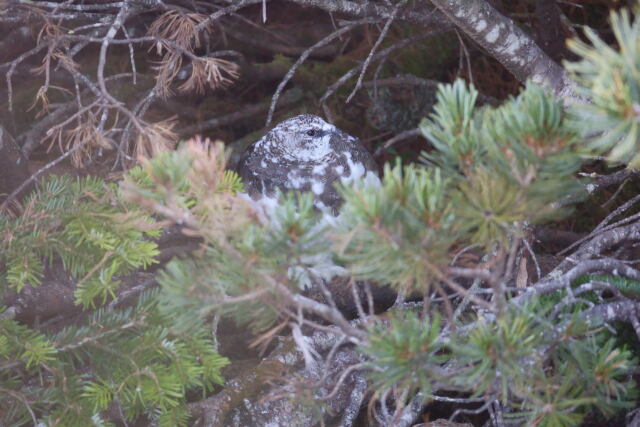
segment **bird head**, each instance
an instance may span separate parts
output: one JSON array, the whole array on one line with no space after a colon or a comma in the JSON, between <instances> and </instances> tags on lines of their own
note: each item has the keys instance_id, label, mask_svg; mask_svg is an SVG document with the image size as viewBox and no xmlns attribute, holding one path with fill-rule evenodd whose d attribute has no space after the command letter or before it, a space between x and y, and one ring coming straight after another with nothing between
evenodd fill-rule
<instances>
[{"instance_id":1,"label":"bird head","mask_svg":"<svg viewBox=\"0 0 640 427\"><path fill-rule=\"evenodd\" d=\"M269 132L263 140L265 144L270 144L264 148L278 151L289 160L301 162L318 162L327 158L346 142L356 140L354 138L315 115L305 114L291 118L280 123Z\"/></svg>"}]
</instances>

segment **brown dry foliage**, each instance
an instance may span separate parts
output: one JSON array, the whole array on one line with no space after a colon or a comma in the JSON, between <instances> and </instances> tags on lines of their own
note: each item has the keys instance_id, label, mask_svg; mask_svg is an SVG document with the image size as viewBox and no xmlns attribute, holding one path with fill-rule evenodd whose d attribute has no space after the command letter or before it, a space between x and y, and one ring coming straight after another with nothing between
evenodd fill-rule
<instances>
[{"instance_id":1,"label":"brown dry foliage","mask_svg":"<svg viewBox=\"0 0 640 427\"><path fill-rule=\"evenodd\" d=\"M154 68L156 75L155 77L156 81L156 86L159 96L164 99L168 98L172 95L171 84L179 71L183 63L182 54L169 51L164 56L162 60Z\"/></svg>"},{"instance_id":2,"label":"brown dry foliage","mask_svg":"<svg viewBox=\"0 0 640 427\"><path fill-rule=\"evenodd\" d=\"M235 79L239 78L239 68L236 63L226 60L218 58L202 58L196 61L192 61L192 72L188 79L177 88L182 92L189 92L193 91L199 94L203 94L207 88L215 89L231 85Z\"/></svg>"},{"instance_id":3,"label":"brown dry foliage","mask_svg":"<svg viewBox=\"0 0 640 427\"><path fill-rule=\"evenodd\" d=\"M172 93L170 86L183 65L183 55L190 56L192 69L189 78L177 88L182 92L189 92L194 91L199 94L204 93L207 88L215 89L229 85L239 76L238 65L230 61L218 58L196 57L190 54L196 49L200 47L200 34L208 34L212 24L206 25L202 33L196 32L196 26L207 19L207 15L196 13L187 13L176 11L169 11L162 15L152 23L148 30L148 34L159 39L155 45L156 53L163 56L162 60L155 66L157 87L160 96L167 99Z\"/></svg>"},{"instance_id":4,"label":"brown dry foliage","mask_svg":"<svg viewBox=\"0 0 640 427\"><path fill-rule=\"evenodd\" d=\"M71 162L74 167L82 167L91 159L97 149L104 149L108 150L112 148L112 140L106 136L105 132L98 127L98 119L92 111L89 111L78 118L76 127L65 130L64 127L59 127L47 136L50 140L49 151L57 143L60 152L66 153L70 150L75 150L70 157Z\"/></svg>"},{"instance_id":5,"label":"brown dry foliage","mask_svg":"<svg viewBox=\"0 0 640 427\"><path fill-rule=\"evenodd\" d=\"M198 13L187 13L171 10L158 17L151 25L148 30L148 35L162 39L156 44L157 53L161 54L163 50L173 50L171 44L164 40L169 40L173 42L177 45L187 50L191 51L196 48L200 47L200 38L195 29L198 24L207 19L206 15ZM204 33L209 33L210 25L204 28Z\"/></svg>"},{"instance_id":6,"label":"brown dry foliage","mask_svg":"<svg viewBox=\"0 0 640 427\"><path fill-rule=\"evenodd\" d=\"M207 88L216 89L226 87L232 84L234 80L239 77L239 66L234 62L219 58L199 57L201 58L192 58L191 67L192 65L191 73L187 79L178 87L179 91L185 93L193 91L198 94L203 94ZM169 51L164 56L163 60L155 67L156 75L157 88L159 95L163 98L167 98L172 94L171 85L181 68L183 63L183 58L181 53Z\"/></svg>"},{"instance_id":7,"label":"brown dry foliage","mask_svg":"<svg viewBox=\"0 0 640 427\"><path fill-rule=\"evenodd\" d=\"M194 208L193 212L201 225L201 233L208 239L225 245L228 238L247 226L252 220L250 213L252 209L251 205L244 199L236 194L225 189L226 169L228 154L224 144L220 141L212 142L208 139L196 137L187 141L183 149L187 152L191 162L191 167L187 175L190 191L199 202Z\"/></svg>"},{"instance_id":8,"label":"brown dry foliage","mask_svg":"<svg viewBox=\"0 0 640 427\"><path fill-rule=\"evenodd\" d=\"M47 44L47 50L42 60L41 65L33 68L32 71L35 75L41 74L45 74L45 82L39 89L33 103L29 109L34 109L39 102L41 107L37 114L38 117L42 116L49 113L49 100L47 94L50 87L51 87L71 93L69 89L50 85L50 78L51 64L56 63L61 64L65 69L72 70L76 70L80 67L72 58L65 54L64 50L68 47L66 43L60 42L63 29L58 25L51 23L48 19L44 19L44 24L36 38L36 44L39 45L43 43Z\"/></svg>"},{"instance_id":9,"label":"brown dry foliage","mask_svg":"<svg viewBox=\"0 0 640 427\"><path fill-rule=\"evenodd\" d=\"M177 122L175 117L170 118L146 125L143 132L139 132L135 140L134 150L137 159L149 158L163 151L174 148L178 140L178 135L173 131Z\"/></svg>"}]
</instances>

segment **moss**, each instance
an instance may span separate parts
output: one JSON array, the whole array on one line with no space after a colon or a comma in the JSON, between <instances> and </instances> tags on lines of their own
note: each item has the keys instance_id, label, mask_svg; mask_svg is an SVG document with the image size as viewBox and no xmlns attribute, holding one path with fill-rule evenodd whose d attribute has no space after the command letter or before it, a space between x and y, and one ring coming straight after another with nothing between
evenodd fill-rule
<instances>
[{"instance_id":1,"label":"moss","mask_svg":"<svg viewBox=\"0 0 640 427\"><path fill-rule=\"evenodd\" d=\"M448 65L457 61L460 42L454 32L448 32L425 40L419 43L414 44L402 50L394 57L393 64L397 68L403 72L430 79L443 80L447 80L447 75Z\"/></svg>"}]
</instances>

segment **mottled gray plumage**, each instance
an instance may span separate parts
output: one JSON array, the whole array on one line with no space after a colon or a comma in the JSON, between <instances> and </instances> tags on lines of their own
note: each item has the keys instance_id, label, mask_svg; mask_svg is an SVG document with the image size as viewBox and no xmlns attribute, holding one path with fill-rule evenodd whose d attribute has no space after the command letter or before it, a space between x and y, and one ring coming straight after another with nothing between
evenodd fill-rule
<instances>
[{"instance_id":1,"label":"mottled gray plumage","mask_svg":"<svg viewBox=\"0 0 640 427\"><path fill-rule=\"evenodd\" d=\"M238 169L244 183L246 192L255 202L264 199L274 200L278 189L285 191L292 190L311 191L315 196L315 206L322 210L329 209L335 213L340 203L340 198L333 184L337 182L347 183L354 180L365 179L377 179L377 166L372 156L365 148L359 140L338 129L317 116L306 114L288 119L277 125L262 138L247 148L240 161Z\"/></svg>"}]
</instances>

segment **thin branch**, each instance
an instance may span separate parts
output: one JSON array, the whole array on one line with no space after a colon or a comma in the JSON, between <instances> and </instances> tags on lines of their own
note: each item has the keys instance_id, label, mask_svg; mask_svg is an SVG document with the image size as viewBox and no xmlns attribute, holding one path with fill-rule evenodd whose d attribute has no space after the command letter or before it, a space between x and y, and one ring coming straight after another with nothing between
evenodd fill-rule
<instances>
[{"instance_id":1,"label":"thin branch","mask_svg":"<svg viewBox=\"0 0 640 427\"><path fill-rule=\"evenodd\" d=\"M54 12L58 10L90 11L105 10L112 9L116 9L122 7L123 2L110 3L94 4L73 4L69 2L61 3L45 1L37 1L37 6L43 8L51 8ZM19 3L30 5L34 4L32 1L18 0L18 4Z\"/></svg>"},{"instance_id":2,"label":"thin branch","mask_svg":"<svg viewBox=\"0 0 640 427\"><path fill-rule=\"evenodd\" d=\"M363 79L375 53L386 36L400 9L406 4L408 0L400 0L395 6L391 15L386 22L379 36L374 45L371 49L363 65L359 76L355 86L346 100L346 104L350 102L362 85Z\"/></svg>"},{"instance_id":3,"label":"thin branch","mask_svg":"<svg viewBox=\"0 0 640 427\"><path fill-rule=\"evenodd\" d=\"M375 22L371 20L363 20L361 21L353 22L337 30L325 37L302 53L296 62L292 65L287 73L278 86L272 98L266 121L265 126L269 126L272 121L278 99L284 88L294 75L297 69L309 56L313 51L322 47L328 44L335 39L346 33L359 25Z\"/></svg>"},{"instance_id":4,"label":"thin branch","mask_svg":"<svg viewBox=\"0 0 640 427\"><path fill-rule=\"evenodd\" d=\"M108 92L106 86L104 76L104 72L106 61L106 55L109 44L114 38L119 29L123 26L124 22L127 17L129 9L129 0L125 0L122 4L118 13L103 39L99 54L97 73L97 78L99 86L105 96L108 96Z\"/></svg>"},{"instance_id":5,"label":"thin branch","mask_svg":"<svg viewBox=\"0 0 640 427\"><path fill-rule=\"evenodd\" d=\"M444 25L443 25L440 28L423 33L400 41L375 54L372 58L372 61L381 59L387 57L392 53L424 39L438 35L452 28ZM347 72L342 76L328 88L320 99L320 103L324 104L329 97L333 94L343 85L360 71L365 63L361 63Z\"/></svg>"},{"instance_id":6,"label":"thin branch","mask_svg":"<svg viewBox=\"0 0 640 427\"><path fill-rule=\"evenodd\" d=\"M633 241L637 242L640 241L640 222L636 221L640 217L639 213L628 218L621 220L616 223L602 229L602 231L585 243L575 252L559 264L549 275L552 276L567 270L571 266L579 264L582 261L600 256L605 251L620 243ZM631 221L635 221L628 225L622 225Z\"/></svg>"},{"instance_id":7,"label":"thin branch","mask_svg":"<svg viewBox=\"0 0 640 427\"><path fill-rule=\"evenodd\" d=\"M592 232L576 241L558 253L558 256L566 254L574 248L588 240L602 233L629 222L635 220L637 214L610 225L606 226L611 220L621 214L640 201L640 195L638 195L629 200L609 214L600 222Z\"/></svg>"},{"instance_id":8,"label":"thin branch","mask_svg":"<svg viewBox=\"0 0 640 427\"><path fill-rule=\"evenodd\" d=\"M35 55L48 46L47 44L43 43L38 45L26 52L25 52L12 61L6 64L0 65L0 72L2 68L8 66L9 69L5 77L7 84L7 91L8 109L10 112L13 111L13 95L12 76L15 71L16 67L22 62L30 57Z\"/></svg>"},{"instance_id":9,"label":"thin branch","mask_svg":"<svg viewBox=\"0 0 640 427\"><path fill-rule=\"evenodd\" d=\"M510 302L518 304L523 301L527 300L533 296L539 296L567 288L580 276L588 274L605 272L617 276L627 278L633 280L640 280L640 272L621 261L607 258L606 259L590 260L586 260L581 262L564 274L550 273L547 278L529 287L520 295L510 300Z\"/></svg>"},{"instance_id":10,"label":"thin branch","mask_svg":"<svg viewBox=\"0 0 640 427\"><path fill-rule=\"evenodd\" d=\"M596 180L595 182L591 182L586 185L586 189L589 194L592 194L604 188L621 183L632 177L638 177L639 171L632 169L624 169L605 175L600 175L593 173L581 173L578 175Z\"/></svg>"},{"instance_id":11,"label":"thin branch","mask_svg":"<svg viewBox=\"0 0 640 427\"><path fill-rule=\"evenodd\" d=\"M194 33L196 37L198 33L209 26L213 22L217 20L221 17L228 14L235 12L238 10L250 5L255 4L262 2L262 0L237 0L235 4L226 7L215 12L211 14L204 20L197 25L194 29Z\"/></svg>"},{"instance_id":12,"label":"thin branch","mask_svg":"<svg viewBox=\"0 0 640 427\"><path fill-rule=\"evenodd\" d=\"M0 204L0 212L3 212L7 207L10 202L23 191L32 183L43 173L54 166L58 164L71 155L86 145L91 141L87 139L76 145L65 153L60 156L39 169L34 173L17 188Z\"/></svg>"},{"instance_id":13,"label":"thin branch","mask_svg":"<svg viewBox=\"0 0 640 427\"><path fill-rule=\"evenodd\" d=\"M400 142L421 136L422 136L420 130L416 128L417 129L410 129L402 132L394 136L386 141L379 147L375 151L373 155L374 157L378 157L390 148Z\"/></svg>"},{"instance_id":14,"label":"thin branch","mask_svg":"<svg viewBox=\"0 0 640 427\"><path fill-rule=\"evenodd\" d=\"M269 101L257 104L251 105L228 114L201 121L194 125L185 127L181 129L177 132L181 137L185 137L205 132L217 128L238 122L239 121L254 116L263 112L268 111L270 105ZM295 89L291 89L282 94L281 98L280 107L291 105L296 103L302 99L302 91Z\"/></svg>"}]
</instances>

